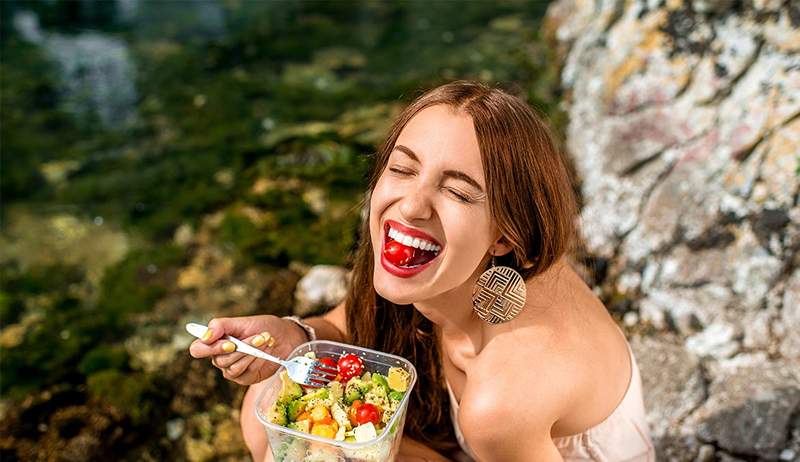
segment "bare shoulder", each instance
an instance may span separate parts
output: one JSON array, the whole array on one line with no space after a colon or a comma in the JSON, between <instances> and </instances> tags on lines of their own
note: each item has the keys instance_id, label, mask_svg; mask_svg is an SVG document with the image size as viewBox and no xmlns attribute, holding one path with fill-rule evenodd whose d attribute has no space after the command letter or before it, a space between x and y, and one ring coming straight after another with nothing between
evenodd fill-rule
<instances>
[{"instance_id":1,"label":"bare shoulder","mask_svg":"<svg viewBox=\"0 0 800 462\"><path fill-rule=\"evenodd\" d=\"M569 351L560 347L563 343L556 329L546 326L533 326L526 328L513 330L492 339L484 348L468 374L467 384L462 394L458 419L468 443L476 453L492 454L491 460L503 452L503 460L524 460L535 455L538 460L547 460L544 456L555 451L550 434L552 426L568 409L581 388L578 384L582 379L576 368L568 366L574 361Z\"/></svg>"}]
</instances>

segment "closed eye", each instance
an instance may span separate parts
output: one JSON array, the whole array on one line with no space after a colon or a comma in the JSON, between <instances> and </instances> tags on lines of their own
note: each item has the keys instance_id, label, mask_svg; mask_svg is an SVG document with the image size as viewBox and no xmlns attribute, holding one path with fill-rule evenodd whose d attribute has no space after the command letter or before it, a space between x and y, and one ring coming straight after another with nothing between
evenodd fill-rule
<instances>
[{"instance_id":1,"label":"closed eye","mask_svg":"<svg viewBox=\"0 0 800 462\"><path fill-rule=\"evenodd\" d=\"M390 166L389 171L395 173L399 175L412 175L414 172L410 170L405 169L396 167L391 167Z\"/></svg>"},{"instance_id":2,"label":"closed eye","mask_svg":"<svg viewBox=\"0 0 800 462\"><path fill-rule=\"evenodd\" d=\"M474 201L473 200L465 195L458 192L454 189L450 188L443 188L446 190L459 201L465 203L471 203Z\"/></svg>"}]
</instances>

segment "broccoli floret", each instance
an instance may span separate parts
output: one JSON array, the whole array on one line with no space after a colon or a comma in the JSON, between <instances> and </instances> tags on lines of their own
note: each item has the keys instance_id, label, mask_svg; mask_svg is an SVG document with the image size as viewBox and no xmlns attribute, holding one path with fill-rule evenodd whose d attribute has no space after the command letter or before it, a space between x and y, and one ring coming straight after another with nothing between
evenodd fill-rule
<instances>
[{"instance_id":1,"label":"broccoli floret","mask_svg":"<svg viewBox=\"0 0 800 462\"><path fill-rule=\"evenodd\" d=\"M355 387L362 394L366 393L373 388L374 385L369 378L366 382L363 378L354 377L347 383L346 392L352 387Z\"/></svg>"},{"instance_id":2,"label":"broccoli floret","mask_svg":"<svg viewBox=\"0 0 800 462\"><path fill-rule=\"evenodd\" d=\"M305 403L298 399L297 400L293 400L288 403L287 408L287 416L289 420L293 422L296 421L298 416L304 411L306 407Z\"/></svg>"},{"instance_id":3,"label":"broccoli floret","mask_svg":"<svg viewBox=\"0 0 800 462\"><path fill-rule=\"evenodd\" d=\"M389 386L387 381L385 377L378 373L375 373L371 374L371 382L378 386L380 386L384 388L387 393L389 392Z\"/></svg>"},{"instance_id":4,"label":"broccoli floret","mask_svg":"<svg viewBox=\"0 0 800 462\"><path fill-rule=\"evenodd\" d=\"M282 383L282 387L277 401L284 404L301 397L303 395L303 391L299 384L296 383L289 378L287 373L284 369L279 376Z\"/></svg>"},{"instance_id":5,"label":"broccoli floret","mask_svg":"<svg viewBox=\"0 0 800 462\"><path fill-rule=\"evenodd\" d=\"M285 404L275 402L268 410L267 415L268 420L273 423L279 425L285 426L287 423L287 410Z\"/></svg>"},{"instance_id":6,"label":"broccoli floret","mask_svg":"<svg viewBox=\"0 0 800 462\"><path fill-rule=\"evenodd\" d=\"M353 400L360 399L373 387L373 382L365 382L359 378L357 377L350 379L345 388L345 402L348 404L352 404Z\"/></svg>"},{"instance_id":7,"label":"broccoli floret","mask_svg":"<svg viewBox=\"0 0 800 462\"><path fill-rule=\"evenodd\" d=\"M350 405L356 400L362 399L362 395L356 387L351 387L353 388L348 388L348 390L344 397L344 402L349 405Z\"/></svg>"},{"instance_id":8,"label":"broccoli floret","mask_svg":"<svg viewBox=\"0 0 800 462\"><path fill-rule=\"evenodd\" d=\"M300 400L307 404L312 400L318 399L321 400L326 400L329 396L329 391L325 388L319 388L308 394L304 396L300 397Z\"/></svg>"},{"instance_id":9,"label":"broccoli floret","mask_svg":"<svg viewBox=\"0 0 800 462\"><path fill-rule=\"evenodd\" d=\"M374 385L371 381L361 381L359 385L358 386L362 394L366 394L367 393L371 390L373 389Z\"/></svg>"}]
</instances>

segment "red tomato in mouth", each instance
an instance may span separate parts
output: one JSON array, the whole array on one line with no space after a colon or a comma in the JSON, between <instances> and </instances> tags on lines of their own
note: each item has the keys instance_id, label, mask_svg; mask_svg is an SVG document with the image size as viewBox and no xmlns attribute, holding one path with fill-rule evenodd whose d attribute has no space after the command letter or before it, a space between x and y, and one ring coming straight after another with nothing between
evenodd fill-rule
<instances>
[{"instance_id":1,"label":"red tomato in mouth","mask_svg":"<svg viewBox=\"0 0 800 462\"><path fill-rule=\"evenodd\" d=\"M365 403L357 408L356 413L356 420L359 425L369 422L376 424L380 423L381 419L381 412L378 407L370 403Z\"/></svg>"},{"instance_id":2,"label":"red tomato in mouth","mask_svg":"<svg viewBox=\"0 0 800 462\"><path fill-rule=\"evenodd\" d=\"M385 246L383 252L388 261L397 266L406 266L411 262L414 256L414 248L406 246L396 241L390 241Z\"/></svg>"},{"instance_id":3,"label":"red tomato in mouth","mask_svg":"<svg viewBox=\"0 0 800 462\"><path fill-rule=\"evenodd\" d=\"M352 378L360 375L363 368L363 362L360 357L354 354L348 354L341 356L337 364L339 374L344 382L346 382Z\"/></svg>"}]
</instances>

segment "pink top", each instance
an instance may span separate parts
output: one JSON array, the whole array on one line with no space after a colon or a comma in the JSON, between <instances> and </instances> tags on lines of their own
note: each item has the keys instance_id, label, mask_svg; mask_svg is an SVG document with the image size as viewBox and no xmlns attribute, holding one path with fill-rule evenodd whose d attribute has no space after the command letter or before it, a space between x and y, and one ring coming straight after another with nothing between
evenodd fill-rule
<instances>
[{"instance_id":1,"label":"pink top","mask_svg":"<svg viewBox=\"0 0 800 462\"><path fill-rule=\"evenodd\" d=\"M553 438L554 443L565 462L578 461L617 462L655 462L655 452L649 436L643 401L640 374L632 350L626 340L631 360L631 375L626 393L619 404L605 420L581 433L563 437ZM458 441L465 454L458 460L465 461L476 460L463 437L457 419L459 405L449 385L446 381L451 403L451 416Z\"/></svg>"}]
</instances>

